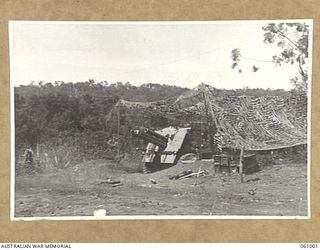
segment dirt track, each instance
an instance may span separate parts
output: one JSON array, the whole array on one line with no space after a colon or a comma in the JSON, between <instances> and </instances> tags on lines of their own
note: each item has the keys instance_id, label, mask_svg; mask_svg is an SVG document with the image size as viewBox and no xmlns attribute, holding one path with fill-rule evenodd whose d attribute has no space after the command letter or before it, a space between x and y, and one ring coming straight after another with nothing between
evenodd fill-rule
<instances>
[{"instance_id":1,"label":"dirt track","mask_svg":"<svg viewBox=\"0 0 320 250\"><path fill-rule=\"evenodd\" d=\"M74 216L91 216L96 207L102 205L106 210L108 215L254 215L277 216L307 216L307 167L305 163L285 164L262 167L258 173L245 176L245 182L241 184L238 174L212 174L212 162L197 161L191 164L178 163L176 166L150 174L128 173L111 161L98 160L80 164L74 167L63 170L47 170L42 173L31 176L16 176L15 217ZM208 170L210 175L170 181L169 176L190 169L196 172L201 168ZM113 187L109 184L102 183L111 177L122 182L122 186ZM156 180L157 184L153 184L150 179Z\"/></svg>"}]
</instances>

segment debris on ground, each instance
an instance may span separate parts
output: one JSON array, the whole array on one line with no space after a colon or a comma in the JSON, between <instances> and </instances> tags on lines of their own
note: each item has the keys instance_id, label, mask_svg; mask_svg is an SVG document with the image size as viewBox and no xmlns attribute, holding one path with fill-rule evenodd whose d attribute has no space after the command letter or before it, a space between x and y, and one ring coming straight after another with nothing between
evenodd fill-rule
<instances>
[{"instance_id":1,"label":"debris on ground","mask_svg":"<svg viewBox=\"0 0 320 250\"><path fill-rule=\"evenodd\" d=\"M112 187L122 186L124 184L122 183L119 183L112 185Z\"/></svg>"},{"instance_id":2,"label":"debris on ground","mask_svg":"<svg viewBox=\"0 0 320 250\"><path fill-rule=\"evenodd\" d=\"M98 184L111 184L111 185L115 184L119 184L122 183L118 180L114 180L110 178L105 181L102 181Z\"/></svg>"},{"instance_id":3,"label":"debris on ground","mask_svg":"<svg viewBox=\"0 0 320 250\"><path fill-rule=\"evenodd\" d=\"M170 181L171 180L174 179L178 179L182 177L193 173L193 171L191 170L184 170L186 171L182 171L181 173L174 175L169 176Z\"/></svg>"},{"instance_id":4,"label":"debris on ground","mask_svg":"<svg viewBox=\"0 0 320 250\"><path fill-rule=\"evenodd\" d=\"M195 176L199 177L200 176L204 176L209 174L210 173L206 170L203 170L198 172L194 172L190 170L186 170L188 171L184 171L176 175L170 176L169 179L173 179L178 180L187 178Z\"/></svg>"},{"instance_id":5,"label":"debris on ground","mask_svg":"<svg viewBox=\"0 0 320 250\"><path fill-rule=\"evenodd\" d=\"M98 206L94 209L93 214L93 216L98 217L102 217L106 216L106 209L104 209L104 205L103 204Z\"/></svg>"},{"instance_id":6,"label":"debris on ground","mask_svg":"<svg viewBox=\"0 0 320 250\"><path fill-rule=\"evenodd\" d=\"M201 170L203 171L200 171L196 173L192 173L188 175L183 176L177 179L182 179L191 177L196 176L198 177L201 176L207 175L209 172L206 170Z\"/></svg>"},{"instance_id":7,"label":"debris on ground","mask_svg":"<svg viewBox=\"0 0 320 250\"><path fill-rule=\"evenodd\" d=\"M150 179L151 183L156 184L157 184L157 181L153 179Z\"/></svg>"}]
</instances>

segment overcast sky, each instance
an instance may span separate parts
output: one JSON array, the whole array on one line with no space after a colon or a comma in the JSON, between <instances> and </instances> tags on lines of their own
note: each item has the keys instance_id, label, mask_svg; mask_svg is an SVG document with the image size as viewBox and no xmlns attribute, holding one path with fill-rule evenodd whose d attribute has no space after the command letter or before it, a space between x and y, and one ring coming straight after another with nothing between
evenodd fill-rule
<instances>
[{"instance_id":1,"label":"overcast sky","mask_svg":"<svg viewBox=\"0 0 320 250\"><path fill-rule=\"evenodd\" d=\"M10 36L11 47L10 51L11 63L11 83L16 86L40 81L51 82L58 81L73 82L93 79L97 81L120 82L129 82L136 86L146 83L172 84L187 87L193 87L203 82L218 88L241 88L245 86L251 87L291 89L290 79L297 74L297 65L285 65L278 67L271 62L272 58L279 50L275 45L264 44L262 27L264 23L258 22L219 23L211 22L201 23L197 22L169 23L152 22L116 23L36 22L12 22ZM234 47L241 49L242 55L250 59L243 59L241 63L243 74L231 69L231 51ZM252 65L259 67L258 71L253 74Z\"/></svg>"}]
</instances>

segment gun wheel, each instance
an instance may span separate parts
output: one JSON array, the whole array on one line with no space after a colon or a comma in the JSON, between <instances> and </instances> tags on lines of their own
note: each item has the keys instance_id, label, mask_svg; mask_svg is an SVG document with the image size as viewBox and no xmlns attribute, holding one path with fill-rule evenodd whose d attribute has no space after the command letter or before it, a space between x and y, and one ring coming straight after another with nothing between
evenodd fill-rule
<instances>
[{"instance_id":1,"label":"gun wheel","mask_svg":"<svg viewBox=\"0 0 320 250\"><path fill-rule=\"evenodd\" d=\"M143 173L146 174L151 173L152 163L145 163L143 167Z\"/></svg>"}]
</instances>

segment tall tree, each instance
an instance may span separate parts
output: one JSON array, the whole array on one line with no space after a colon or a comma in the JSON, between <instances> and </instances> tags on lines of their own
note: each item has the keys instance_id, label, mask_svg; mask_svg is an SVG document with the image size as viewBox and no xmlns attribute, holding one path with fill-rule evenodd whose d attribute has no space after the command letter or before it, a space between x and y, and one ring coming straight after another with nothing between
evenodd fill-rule
<instances>
[{"instance_id":1,"label":"tall tree","mask_svg":"<svg viewBox=\"0 0 320 250\"><path fill-rule=\"evenodd\" d=\"M264 32L263 37L263 41L268 44L276 44L281 50L278 55L273 55L272 58L273 62L280 67L283 63L298 64L298 74L291 79L294 88L302 92L307 92L308 74L307 61L309 57L309 45L308 41L309 37L309 26L305 23L270 23L262 27ZM236 48L231 51L231 57L233 61L232 68L239 67L239 63L242 56L239 49ZM256 72L257 67L253 65L253 71Z\"/></svg>"},{"instance_id":2,"label":"tall tree","mask_svg":"<svg viewBox=\"0 0 320 250\"><path fill-rule=\"evenodd\" d=\"M283 63L298 64L298 75L291 79L291 81L294 85L295 88L307 92L308 70L306 62L309 56L308 51L309 46L308 42L309 34L309 26L304 23L281 23L277 24L271 23L261 29L265 30L264 37L264 42L267 43L272 44L276 43L278 47L283 48L279 55L274 55L273 60L277 65L281 65Z\"/></svg>"}]
</instances>

